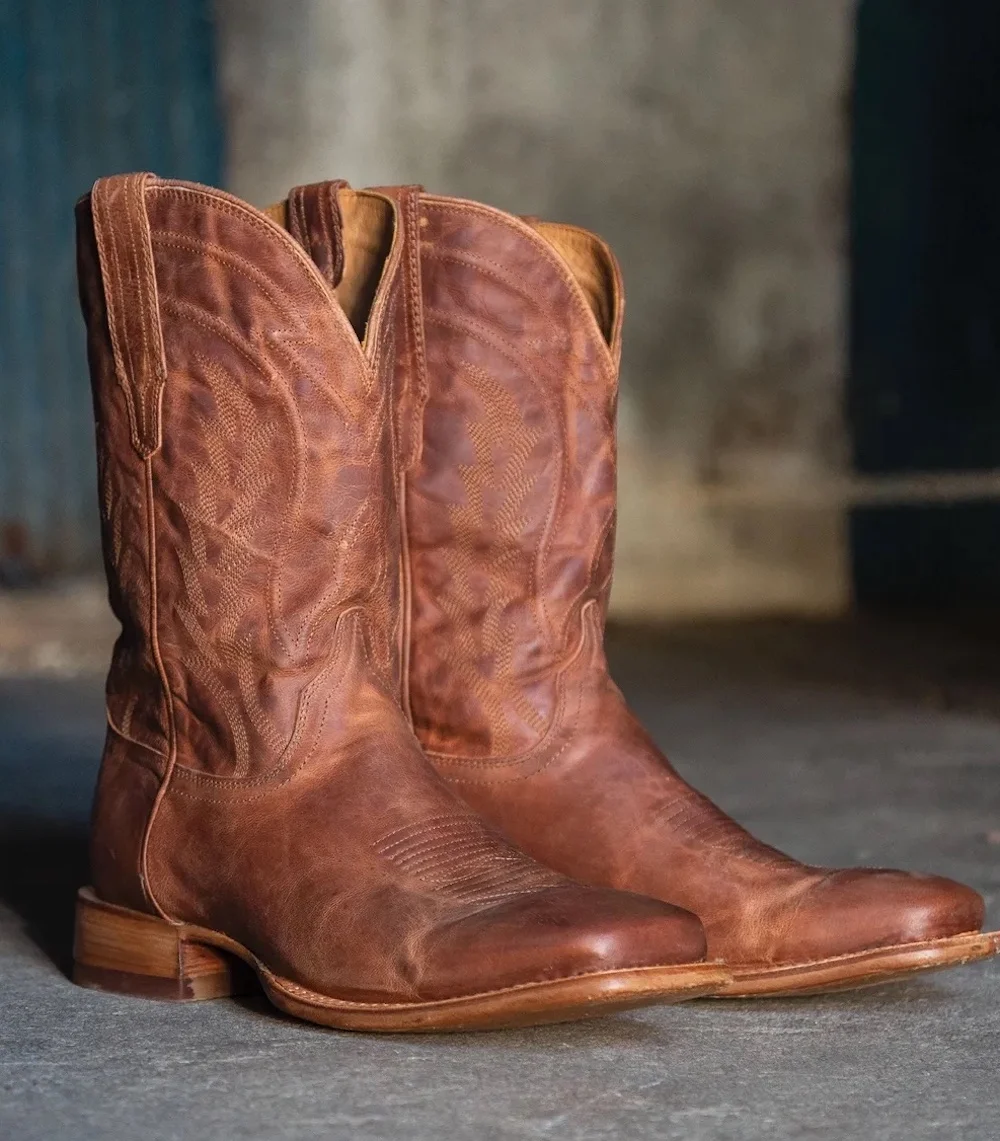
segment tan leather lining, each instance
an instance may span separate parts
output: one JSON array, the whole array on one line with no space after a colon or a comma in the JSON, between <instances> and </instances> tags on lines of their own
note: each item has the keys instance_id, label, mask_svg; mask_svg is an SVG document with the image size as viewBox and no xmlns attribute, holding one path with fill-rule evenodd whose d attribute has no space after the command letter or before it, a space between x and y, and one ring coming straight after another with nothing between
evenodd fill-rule
<instances>
[{"instance_id":1,"label":"tan leather lining","mask_svg":"<svg viewBox=\"0 0 1000 1141\"><path fill-rule=\"evenodd\" d=\"M267 216L283 228L288 230L288 212L287 201L285 200L265 208L260 212Z\"/></svg>"},{"instance_id":2,"label":"tan leather lining","mask_svg":"<svg viewBox=\"0 0 1000 1141\"><path fill-rule=\"evenodd\" d=\"M555 248L575 277L596 317L606 341L610 344L613 338L617 303L616 275L604 243L594 235L575 227L531 219L525 220Z\"/></svg>"},{"instance_id":3,"label":"tan leather lining","mask_svg":"<svg viewBox=\"0 0 1000 1141\"><path fill-rule=\"evenodd\" d=\"M335 292L359 336L363 336L363 324L378 284L381 267L391 245L391 211L379 201L345 188L339 195L344 222L346 263L343 279ZM597 236L577 227L525 218L526 222L548 241L566 264L579 284L607 342L611 344L614 340L616 317L620 300L617 296L617 275L604 243ZM288 228L287 202L281 201L261 211L283 227Z\"/></svg>"},{"instance_id":4,"label":"tan leather lining","mask_svg":"<svg viewBox=\"0 0 1000 1141\"><path fill-rule=\"evenodd\" d=\"M392 244L394 228L393 206L383 198L343 189L339 196L343 222L344 244L344 272L335 294L361 341L364 342L366 324Z\"/></svg>"},{"instance_id":5,"label":"tan leather lining","mask_svg":"<svg viewBox=\"0 0 1000 1141\"><path fill-rule=\"evenodd\" d=\"M394 225L393 208L384 198L343 188L339 195L344 237L344 270L342 278L334 292L360 341L364 342L367 321L392 244ZM268 207L262 212L283 227L288 228L288 203L284 201Z\"/></svg>"}]
</instances>

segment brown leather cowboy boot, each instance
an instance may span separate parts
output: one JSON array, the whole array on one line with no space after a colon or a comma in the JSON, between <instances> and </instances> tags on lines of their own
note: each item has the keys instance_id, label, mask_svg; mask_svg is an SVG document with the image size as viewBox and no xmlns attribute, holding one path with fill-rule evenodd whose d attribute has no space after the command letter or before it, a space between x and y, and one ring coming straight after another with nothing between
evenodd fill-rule
<instances>
[{"instance_id":1,"label":"brown leather cowboy boot","mask_svg":"<svg viewBox=\"0 0 1000 1141\"><path fill-rule=\"evenodd\" d=\"M710 955L724 959L734 972L730 995L789 994L855 986L986 957L997 950L1000 936L980 934L984 903L972 889L943 878L879 869L830 869L807 866L759 842L680 778L629 710L607 672L602 638L612 569L616 489L615 410L623 305L621 277L614 257L599 237L574 227L522 220L476 203L400 190L409 212L410 334L398 342L406 381L398 386L414 431L403 447L406 544L403 589L407 704L415 729L433 763L464 799L538 860L577 879L654 896L698 913L707 929Z\"/></svg>"},{"instance_id":2,"label":"brown leather cowboy boot","mask_svg":"<svg viewBox=\"0 0 1000 1141\"><path fill-rule=\"evenodd\" d=\"M248 963L275 1006L323 1025L369 1030L451 1029L542 1022L703 993L725 977L716 966L700 964L705 938L696 917L653 900L578 885L534 863L503 840L452 794L427 764L399 706L398 518L393 482L391 371L395 367L394 314L401 300L402 239L391 201L372 193L353 196L352 249L338 294L288 233L268 217L218 190L136 174L100 180L78 209L79 269L95 398L105 550L112 605L122 625L107 684L109 729L92 822L93 885L79 895L74 977L85 986L178 999L211 998L244 982L233 961ZM294 196L298 216L325 219L323 201Z\"/></svg>"}]
</instances>

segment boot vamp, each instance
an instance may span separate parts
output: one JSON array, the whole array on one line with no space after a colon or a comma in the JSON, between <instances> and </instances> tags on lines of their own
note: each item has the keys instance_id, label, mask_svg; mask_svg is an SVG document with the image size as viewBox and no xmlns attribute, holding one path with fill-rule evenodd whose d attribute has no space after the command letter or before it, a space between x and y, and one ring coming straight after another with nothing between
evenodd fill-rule
<instances>
[{"instance_id":1,"label":"boot vamp","mask_svg":"<svg viewBox=\"0 0 1000 1141\"><path fill-rule=\"evenodd\" d=\"M755 944L753 940L737 937L721 923L710 933L710 941L730 962L767 960L777 963L816 961L875 949L929 941L980 930L984 919L984 903L981 896L971 888L944 877L886 869L852 868L814 874L785 900L775 899L770 909L776 918L776 930Z\"/></svg>"},{"instance_id":2,"label":"boot vamp","mask_svg":"<svg viewBox=\"0 0 1000 1141\"><path fill-rule=\"evenodd\" d=\"M172 918L222 932L248 949L271 971L316 991L365 1002L444 998L594 971L699 960L706 950L703 930L697 918L661 902L578 885L526 858L454 797L429 767L397 706L370 687L352 695L349 719L337 727L337 744L258 785L211 783L179 768L161 805L150 840L150 882L157 901Z\"/></svg>"},{"instance_id":3,"label":"boot vamp","mask_svg":"<svg viewBox=\"0 0 1000 1141\"><path fill-rule=\"evenodd\" d=\"M789 962L827 958L872 948L937 938L980 928L984 906L976 891L944 878L880 869L829 870L805 865L757 839L679 776L630 711L611 682L591 679L538 755L496 769L492 775L464 781L455 787L508 835L540 861L586 883L603 884L668 901L700 916L708 935L708 956L734 962ZM438 759L441 771L454 776L461 766Z\"/></svg>"}]
</instances>

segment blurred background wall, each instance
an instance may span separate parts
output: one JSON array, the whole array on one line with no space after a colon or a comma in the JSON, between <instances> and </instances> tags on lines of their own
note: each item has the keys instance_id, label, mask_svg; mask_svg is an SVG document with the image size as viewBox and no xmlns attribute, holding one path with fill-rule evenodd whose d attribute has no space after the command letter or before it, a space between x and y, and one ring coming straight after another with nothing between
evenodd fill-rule
<instances>
[{"instance_id":1,"label":"blurred background wall","mask_svg":"<svg viewBox=\"0 0 1000 1141\"><path fill-rule=\"evenodd\" d=\"M0 584L99 567L89 403L73 278L71 203L99 174L137 168L222 184L262 206L300 182L339 175L357 184L404 181L594 228L610 240L624 264L628 301L621 413L621 519L614 605L619 614L839 613L852 604L995 601L1000 575L1000 388L996 383L1000 361L1000 10L982 0L946 4L909 0L450 0L132 0L0 0Z\"/></svg>"},{"instance_id":2,"label":"blurred background wall","mask_svg":"<svg viewBox=\"0 0 1000 1141\"><path fill-rule=\"evenodd\" d=\"M294 0L218 0L220 67L228 134L228 174L235 192L261 204L276 200L294 184L337 175L359 185L404 181L595 229L611 242L623 264L628 299L621 414L620 520L614 604L618 612L840 610L848 597L844 509L821 491L844 467L843 399L848 111L854 6L850 0Z\"/></svg>"},{"instance_id":3,"label":"blurred background wall","mask_svg":"<svg viewBox=\"0 0 1000 1141\"><path fill-rule=\"evenodd\" d=\"M65 573L99 571L100 561L92 413L75 276L74 203L101 175L134 168L213 182L222 176L222 124L218 113L214 37L209 0L0 0L0 587Z\"/></svg>"}]
</instances>

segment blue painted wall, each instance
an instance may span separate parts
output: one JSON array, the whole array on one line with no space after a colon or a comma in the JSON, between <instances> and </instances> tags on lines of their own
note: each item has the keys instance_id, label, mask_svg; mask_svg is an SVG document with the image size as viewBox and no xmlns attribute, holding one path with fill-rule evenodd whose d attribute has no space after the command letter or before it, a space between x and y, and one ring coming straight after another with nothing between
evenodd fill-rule
<instances>
[{"instance_id":1,"label":"blue painted wall","mask_svg":"<svg viewBox=\"0 0 1000 1141\"><path fill-rule=\"evenodd\" d=\"M92 420L82 326L76 294L73 205L98 176L135 169L218 184L221 166L221 129L215 91L214 52L209 0L0 0L0 585L37 575L97 568L99 559Z\"/></svg>"}]
</instances>

